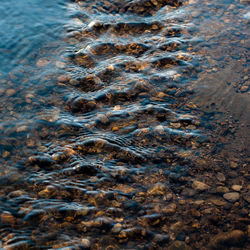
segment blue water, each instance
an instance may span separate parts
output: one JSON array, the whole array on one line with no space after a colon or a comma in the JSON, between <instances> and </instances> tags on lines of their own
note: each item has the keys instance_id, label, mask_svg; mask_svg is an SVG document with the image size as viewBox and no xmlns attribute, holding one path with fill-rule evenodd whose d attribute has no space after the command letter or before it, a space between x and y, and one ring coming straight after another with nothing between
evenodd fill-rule
<instances>
[{"instance_id":1,"label":"blue water","mask_svg":"<svg viewBox=\"0 0 250 250\"><path fill-rule=\"evenodd\" d=\"M16 1L12 0L2 0L0 7L0 72L4 77L13 70L26 70L30 67L33 67L36 61L39 57L39 53L44 49L48 51L59 45L59 39L62 34L63 25L66 22L65 17L66 13L65 8L66 1L62 0L57 0L53 1L47 0L20 0Z\"/></svg>"}]
</instances>

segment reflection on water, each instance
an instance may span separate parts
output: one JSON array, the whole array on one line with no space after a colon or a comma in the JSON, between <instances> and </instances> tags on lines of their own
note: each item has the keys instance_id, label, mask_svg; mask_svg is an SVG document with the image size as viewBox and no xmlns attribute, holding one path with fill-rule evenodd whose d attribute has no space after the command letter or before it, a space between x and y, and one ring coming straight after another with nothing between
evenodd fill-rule
<instances>
[{"instance_id":1,"label":"reflection on water","mask_svg":"<svg viewBox=\"0 0 250 250\"><path fill-rule=\"evenodd\" d=\"M199 249L206 246L212 249L239 248L246 246L249 201L247 143L249 120L247 109L249 105L249 82L247 74L248 3L243 1L181 1L177 0L103 1L35 1L4 2L1 6L0 75L1 116L0 149L1 158L0 179L0 246L6 249Z\"/></svg>"}]
</instances>

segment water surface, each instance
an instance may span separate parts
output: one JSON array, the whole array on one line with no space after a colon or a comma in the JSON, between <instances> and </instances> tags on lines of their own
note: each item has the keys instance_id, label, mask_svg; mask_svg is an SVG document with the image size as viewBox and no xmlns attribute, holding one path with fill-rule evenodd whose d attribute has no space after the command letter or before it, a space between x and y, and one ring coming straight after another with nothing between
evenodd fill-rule
<instances>
[{"instance_id":1,"label":"water surface","mask_svg":"<svg viewBox=\"0 0 250 250\"><path fill-rule=\"evenodd\" d=\"M0 79L1 116L0 149L1 158L0 179L0 245L5 249L174 249L177 243L186 249L200 249L205 246L218 247L223 243L212 239L217 233L241 229L240 236L234 245L235 249L246 246L246 236L249 199L247 172L249 160L249 80L247 74L248 36L247 27L249 20L248 3L243 1L181 1L177 0L125 1L41 1L5 1L1 4ZM238 198L233 201L223 195L236 190Z\"/></svg>"}]
</instances>

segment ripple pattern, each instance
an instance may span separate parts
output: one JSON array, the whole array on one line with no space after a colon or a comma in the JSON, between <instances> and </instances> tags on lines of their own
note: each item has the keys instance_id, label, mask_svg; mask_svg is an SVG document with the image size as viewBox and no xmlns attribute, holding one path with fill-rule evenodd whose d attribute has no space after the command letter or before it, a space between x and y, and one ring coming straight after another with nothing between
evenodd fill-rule
<instances>
[{"instance_id":1,"label":"ripple pattern","mask_svg":"<svg viewBox=\"0 0 250 250\"><path fill-rule=\"evenodd\" d=\"M170 239L171 230L164 226L175 209L172 201L178 197L179 187L191 181L191 170L200 154L199 148L208 142L205 136L200 133L200 122L191 107L186 104L187 98L193 91L187 83L190 79L195 78L198 68L197 58L190 52L192 28L181 16L181 8L185 2L177 0L143 0L109 1L74 1L68 6L72 21L66 28L65 40L70 44L63 56L68 66L66 73L58 76L57 83L64 88L63 99L58 101L59 111L46 115L36 128L44 142L40 149L18 167L24 171L24 175L7 180L0 180L0 185L6 185L6 181L13 184L9 189L9 196L1 201L6 211L0 234L7 249L35 249L39 248L74 249L102 249L114 244L119 249L143 249L146 245L150 249L165 248Z\"/></svg>"}]
</instances>

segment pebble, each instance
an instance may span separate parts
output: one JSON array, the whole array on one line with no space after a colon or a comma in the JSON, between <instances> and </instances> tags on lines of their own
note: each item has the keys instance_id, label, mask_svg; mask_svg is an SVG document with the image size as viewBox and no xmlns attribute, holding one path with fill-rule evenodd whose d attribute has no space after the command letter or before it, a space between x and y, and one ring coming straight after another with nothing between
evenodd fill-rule
<instances>
[{"instance_id":1,"label":"pebble","mask_svg":"<svg viewBox=\"0 0 250 250\"><path fill-rule=\"evenodd\" d=\"M119 223L116 224L112 227L111 232L117 234L118 232L119 234L122 229L122 225Z\"/></svg>"},{"instance_id":2,"label":"pebble","mask_svg":"<svg viewBox=\"0 0 250 250\"><path fill-rule=\"evenodd\" d=\"M163 245L169 242L170 238L168 235L156 234L153 239L153 243L155 243L159 245Z\"/></svg>"},{"instance_id":3,"label":"pebble","mask_svg":"<svg viewBox=\"0 0 250 250\"><path fill-rule=\"evenodd\" d=\"M151 215L146 215L139 218L138 217L139 224L140 224L144 226L148 225L152 225L154 226L158 224L163 220L166 218L160 214L149 214Z\"/></svg>"},{"instance_id":4,"label":"pebble","mask_svg":"<svg viewBox=\"0 0 250 250\"><path fill-rule=\"evenodd\" d=\"M223 206L227 203L223 200L217 199L218 198L214 198L209 200L215 205L219 206Z\"/></svg>"},{"instance_id":5,"label":"pebble","mask_svg":"<svg viewBox=\"0 0 250 250\"><path fill-rule=\"evenodd\" d=\"M24 218L24 221L30 222L34 223L32 222L39 222L42 217L45 213L45 211L41 209L33 209L35 210L31 210Z\"/></svg>"},{"instance_id":6,"label":"pebble","mask_svg":"<svg viewBox=\"0 0 250 250\"><path fill-rule=\"evenodd\" d=\"M228 188L224 186L219 186L217 187L216 188L216 193L221 194L228 193L230 191L229 188Z\"/></svg>"},{"instance_id":7,"label":"pebble","mask_svg":"<svg viewBox=\"0 0 250 250\"><path fill-rule=\"evenodd\" d=\"M231 193L227 193L223 195L224 198L230 202L237 202L235 201L239 200L240 196L238 192L229 192Z\"/></svg>"},{"instance_id":8,"label":"pebble","mask_svg":"<svg viewBox=\"0 0 250 250\"><path fill-rule=\"evenodd\" d=\"M244 232L240 230L234 230L230 232L220 233L210 240L209 247L211 249L217 250L216 249L220 250L221 249L227 249L230 247L241 247L244 245L246 238L246 236Z\"/></svg>"},{"instance_id":9,"label":"pebble","mask_svg":"<svg viewBox=\"0 0 250 250\"><path fill-rule=\"evenodd\" d=\"M222 173L218 173L216 177L217 177L217 178L220 182L224 182L226 179L224 174Z\"/></svg>"},{"instance_id":10,"label":"pebble","mask_svg":"<svg viewBox=\"0 0 250 250\"><path fill-rule=\"evenodd\" d=\"M250 192L247 193L243 195L243 199L249 203L250 203Z\"/></svg>"},{"instance_id":11,"label":"pebble","mask_svg":"<svg viewBox=\"0 0 250 250\"><path fill-rule=\"evenodd\" d=\"M56 193L57 190L55 186L51 185L49 185L45 187L45 189L39 192L38 195L42 197L47 197L53 195L55 193Z\"/></svg>"},{"instance_id":12,"label":"pebble","mask_svg":"<svg viewBox=\"0 0 250 250\"><path fill-rule=\"evenodd\" d=\"M238 168L238 164L236 162L232 161L230 162L230 166L233 170L234 169Z\"/></svg>"},{"instance_id":13,"label":"pebble","mask_svg":"<svg viewBox=\"0 0 250 250\"><path fill-rule=\"evenodd\" d=\"M90 248L91 244L90 240L86 238L83 238L81 241L81 246L83 249L88 248Z\"/></svg>"},{"instance_id":14,"label":"pebble","mask_svg":"<svg viewBox=\"0 0 250 250\"><path fill-rule=\"evenodd\" d=\"M6 211L5 211L0 215L0 219L1 223L6 224L15 224L15 218L10 212Z\"/></svg>"},{"instance_id":15,"label":"pebble","mask_svg":"<svg viewBox=\"0 0 250 250\"><path fill-rule=\"evenodd\" d=\"M175 213L176 211L176 206L177 208L176 204L173 203L166 206L167 207L162 208L162 213L169 215L171 215Z\"/></svg>"},{"instance_id":16,"label":"pebble","mask_svg":"<svg viewBox=\"0 0 250 250\"><path fill-rule=\"evenodd\" d=\"M242 188L242 186L240 185L233 185L232 188L232 190L236 191L240 191Z\"/></svg>"},{"instance_id":17,"label":"pebble","mask_svg":"<svg viewBox=\"0 0 250 250\"><path fill-rule=\"evenodd\" d=\"M148 192L149 195L164 195L166 191L166 185L162 183L156 183Z\"/></svg>"},{"instance_id":18,"label":"pebble","mask_svg":"<svg viewBox=\"0 0 250 250\"><path fill-rule=\"evenodd\" d=\"M175 241L169 246L168 250L190 250L192 249L188 246L187 245L185 242L181 241Z\"/></svg>"},{"instance_id":19,"label":"pebble","mask_svg":"<svg viewBox=\"0 0 250 250\"><path fill-rule=\"evenodd\" d=\"M192 185L193 189L200 191L204 191L210 188L210 186L202 182L195 180Z\"/></svg>"}]
</instances>

